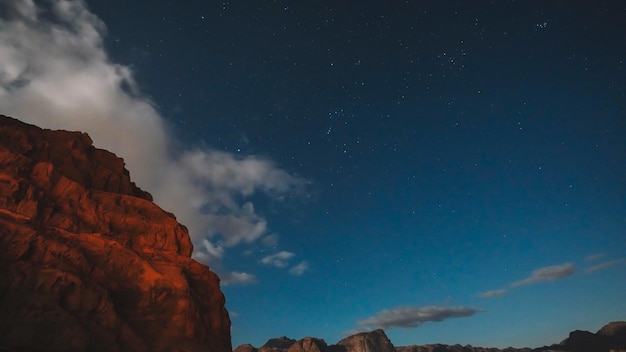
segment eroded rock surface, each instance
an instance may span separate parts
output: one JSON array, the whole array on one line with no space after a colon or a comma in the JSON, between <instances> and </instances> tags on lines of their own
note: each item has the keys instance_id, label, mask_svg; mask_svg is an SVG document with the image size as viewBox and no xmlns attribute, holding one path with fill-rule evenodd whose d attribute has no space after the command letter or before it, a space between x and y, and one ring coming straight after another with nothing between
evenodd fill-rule
<instances>
[{"instance_id":1,"label":"eroded rock surface","mask_svg":"<svg viewBox=\"0 0 626 352\"><path fill-rule=\"evenodd\" d=\"M343 339L338 342L337 345L345 347L347 352L396 352L395 348L382 329L378 329L373 331L356 334Z\"/></svg>"},{"instance_id":2,"label":"eroded rock surface","mask_svg":"<svg viewBox=\"0 0 626 352\"><path fill-rule=\"evenodd\" d=\"M152 202L151 196L131 182L123 161L111 153L94 147L88 135L76 132L46 130L0 115L0 347L12 350L103 351L231 351L230 322L217 276L205 266L191 259L192 245L186 228Z\"/></svg>"}]
</instances>

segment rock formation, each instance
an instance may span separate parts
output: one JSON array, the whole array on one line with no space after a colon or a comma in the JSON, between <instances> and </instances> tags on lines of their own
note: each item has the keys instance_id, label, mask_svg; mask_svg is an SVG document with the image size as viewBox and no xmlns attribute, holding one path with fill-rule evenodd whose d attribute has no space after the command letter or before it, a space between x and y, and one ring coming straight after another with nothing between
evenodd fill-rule
<instances>
[{"instance_id":1,"label":"rock formation","mask_svg":"<svg viewBox=\"0 0 626 352\"><path fill-rule=\"evenodd\" d=\"M468 345L463 346L458 344L454 345L436 344L431 344L427 345L416 346L418 345L409 346L397 347L397 352L530 352L534 350L527 348L511 348L511 347L503 349L495 348L475 347Z\"/></svg>"},{"instance_id":2,"label":"rock formation","mask_svg":"<svg viewBox=\"0 0 626 352\"><path fill-rule=\"evenodd\" d=\"M259 350L250 344L244 344L240 345L232 351L235 352L259 352L257 351Z\"/></svg>"},{"instance_id":3,"label":"rock formation","mask_svg":"<svg viewBox=\"0 0 626 352\"><path fill-rule=\"evenodd\" d=\"M0 115L0 350L79 351L231 351L230 322L217 276L206 267L191 259L192 245L186 228L152 202L151 196L131 182L123 161L111 153L94 147L88 135L76 132L46 130Z\"/></svg>"},{"instance_id":4,"label":"rock formation","mask_svg":"<svg viewBox=\"0 0 626 352\"><path fill-rule=\"evenodd\" d=\"M326 352L328 348L324 340L310 337L305 338L300 340L292 344L286 352Z\"/></svg>"},{"instance_id":5,"label":"rock formation","mask_svg":"<svg viewBox=\"0 0 626 352\"><path fill-rule=\"evenodd\" d=\"M356 334L343 339L338 342L337 345L345 347L347 352L396 352L396 349L381 328L373 331Z\"/></svg>"},{"instance_id":6,"label":"rock formation","mask_svg":"<svg viewBox=\"0 0 626 352\"><path fill-rule=\"evenodd\" d=\"M259 350L259 352L285 352L297 341L284 336L277 338L273 338L267 341Z\"/></svg>"},{"instance_id":7,"label":"rock formation","mask_svg":"<svg viewBox=\"0 0 626 352\"><path fill-rule=\"evenodd\" d=\"M328 346L323 339L307 337L297 341L286 337L282 337L268 340L263 346L258 349L249 344L240 345L233 352L396 352L395 348L387 337L383 330L379 329L371 332L361 333L343 339L336 344Z\"/></svg>"},{"instance_id":8,"label":"rock formation","mask_svg":"<svg viewBox=\"0 0 626 352\"><path fill-rule=\"evenodd\" d=\"M251 345L247 344L238 347L234 352L377 352L557 352L561 351L582 352L626 352L626 322L613 322L604 326L595 334L584 331L575 331L570 333L569 337L559 344L532 349L528 348L516 348L510 347L502 349L496 348L474 347L470 345L450 345L440 344L418 345L395 347L387 337L383 330L377 330L370 332L356 334L341 340L335 345L327 346L323 340L308 337L304 339L297 341L284 337L270 340L258 350Z\"/></svg>"},{"instance_id":9,"label":"rock formation","mask_svg":"<svg viewBox=\"0 0 626 352\"><path fill-rule=\"evenodd\" d=\"M570 333L568 337L559 344L550 346L549 350L561 351L584 352L588 351L607 352L626 352L626 322L612 322L604 326L595 334L587 331L576 330Z\"/></svg>"}]
</instances>

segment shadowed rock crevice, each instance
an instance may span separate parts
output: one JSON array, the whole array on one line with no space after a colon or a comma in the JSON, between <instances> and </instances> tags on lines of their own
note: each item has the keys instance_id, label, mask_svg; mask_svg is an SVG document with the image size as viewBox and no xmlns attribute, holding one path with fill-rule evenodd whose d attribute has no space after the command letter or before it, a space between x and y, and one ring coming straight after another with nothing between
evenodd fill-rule
<instances>
[{"instance_id":1,"label":"shadowed rock crevice","mask_svg":"<svg viewBox=\"0 0 626 352\"><path fill-rule=\"evenodd\" d=\"M155 205L150 195L132 183L122 160L111 153L94 147L88 135L78 132L44 130L8 117L0 116L0 349L53 351L87 350L96 351L231 351L230 322L217 276L206 267L191 259L192 245L186 228L177 222L174 216Z\"/></svg>"}]
</instances>

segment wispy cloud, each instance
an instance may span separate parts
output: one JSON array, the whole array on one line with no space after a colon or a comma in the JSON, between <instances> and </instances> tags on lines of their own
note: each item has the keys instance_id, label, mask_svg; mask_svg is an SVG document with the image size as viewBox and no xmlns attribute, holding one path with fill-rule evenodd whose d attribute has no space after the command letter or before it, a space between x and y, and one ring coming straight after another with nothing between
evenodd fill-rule
<instances>
[{"instance_id":1,"label":"wispy cloud","mask_svg":"<svg viewBox=\"0 0 626 352\"><path fill-rule=\"evenodd\" d=\"M260 260L261 264L268 266L272 266L280 268L285 268L288 264L289 260L295 256L295 253L290 252L286 251L282 251L275 254L264 257Z\"/></svg>"},{"instance_id":2,"label":"wispy cloud","mask_svg":"<svg viewBox=\"0 0 626 352\"><path fill-rule=\"evenodd\" d=\"M268 231L267 220L256 210L252 200L257 194L263 194L274 200L304 188L306 181L282 169L270 160L256 156L240 156L207 148L192 148L188 150L174 150L173 145L180 145L152 101L140 92L130 67L113 63L103 47L103 37L107 28L99 18L90 12L84 2L62 0L37 3L31 0L6 0L0 19L0 113L47 128L85 131L91 136L96 147L108 149L124 159L134 181L141 187L150 192L161 207L176 214L179 221L188 227L195 248L193 257L218 269L228 249L241 244L248 244L264 238ZM268 235L266 243L276 243L276 236Z\"/></svg>"},{"instance_id":3,"label":"wispy cloud","mask_svg":"<svg viewBox=\"0 0 626 352\"><path fill-rule=\"evenodd\" d=\"M606 255L603 253L596 253L589 255L584 258L585 261L595 261L604 257Z\"/></svg>"},{"instance_id":4,"label":"wispy cloud","mask_svg":"<svg viewBox=\"0 0 626 352\"><path fill-rule=\"evenodd\" d=\"M490 298L503 296L507 294L509 290L505 289L497 289L499 290L494 290L483 292L479 294L479 297L484 298Z\"/></svg>"},{"instance_id":5,"label":"wispy cloud","mask_svg":"<svg viewBox=\"0 0 626 352\"><path fill-rule=\"evenodd\" d=\"M305 271L309 269L309 264L307 261L303 261L298 264L290 269L289 272L290 273L293 275L297 276L301 276Z\"/></svg>"},{"instance_id":6,"label":"wispy cloud","mask_svg":"<svg viewBox=\"0 0 626 352\"><path fill-rule=\"evenodd\" d=\"M223 285L245 285L255 283L257 282L257 278L253 275L248 273L242 272L229 272L221 275L221 281Z\"/></svg>"},{"instance_id":7,"label":"wispy cloud","mask_svg":"<svg viewBox=\"0 0 626 352\"><path fill-rule=\"evenodd\" d=\"M479 309L466 307L450 307L431 306L427 307L399 307L394 309L381 311L375 316L357 321L357 324L365 328L380 328L385 329L397 327L402 327L407 328L416 327L426 322L437 322L452 318L467 317L483 311Z\"/></svg>"},{"instance_id":8,"label":"wispy cloud","mask_svg":"<svg viewBox=\"0 0 626 352\"><path fill-rule=\"evenodd\" d=\"M622 259L613 260L600 263L591 267L588 268L584 271L587 273L591 273L609 268L615 266L622 264L626 264L626 258L622 258Z\"/></svg>"},{"instance_id":9,"label":"wispy cloud","mask_svg":"<svg viewBox=\"0 0 626 352\"><path fill-rule=\"evenodd\" d=\"M553 281L567 277L571 275L575 272L575 268L574 264L570 263L566 263L564 264L544 267L534 270L530 276L522 280L515 282L511 284L512 287L516 287L535 284L540 282Z\"/></svg>"}]
</instances>

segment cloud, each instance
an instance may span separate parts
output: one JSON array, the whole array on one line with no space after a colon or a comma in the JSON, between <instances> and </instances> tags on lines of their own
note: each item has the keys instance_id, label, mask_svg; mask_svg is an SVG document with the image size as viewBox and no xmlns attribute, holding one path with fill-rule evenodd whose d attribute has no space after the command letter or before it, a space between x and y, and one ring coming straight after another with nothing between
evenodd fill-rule
<instances>
[{"instance_id":1,"label":"cloud","mask_svg":"<svg viewBox=\"0 0 626 352\"><path fill-rule=\"evenodd\" d=\"M388 329L388 328L401 327L407 328L416 327L426 322L436 321L437 322L452 318L467 317L482 311L480 309L465 307L446 307L430 306L428 307L401 307L389 310L384 310L378 313L376 316L357 321L357 324L364 327Z\"/></svg>"},{"instance_id":2,"label":"cloud","mask_svg":"<svg viewBox=\"0 0 626 352\"><path fill-rule=\"evenodd\" d=\"M605 269L618 265L626 263L626 258L621 258L623 259L619 259L610 261L603 262L588 268L584 271L587 273L591 273Z\"/></svg>"},{"instance_id":3,"label":"cloud","mask_svg":"<svg viewBox=\"0 0 626 352\"><path fill-rule=\"evenodd\" d=\"M479 297L484 298L490 298L503 296L507 294L509 290L505 289L497 289L499 290L494 290L483 292L479 294Z\"/></svg>"},{"instance_id":4,"label":"cloud","mask_svg":"<svg viewBox=\"0 0 626 352\"><path fill-rule=\"evenodd\" d=\"M124 159L134 181L142 188L152 193L156 203L166 210L175 213L179 221L188 227L194 246L194 258L217 269L229 247L251 243L263 238L268 230L267 220L256 210L252 200L260 193L271 199L279 199L286 194L296 193L305 186L306 181L282 169L270 160L256 156L241 156L206 148L192 148L188 150L174 150L173 145L180 145L152 101L142 94L129 67L113 63L104 49L103 40L107 28L100 19L90 12L84 2L62 0L37 3L31 0L8 0L3 2L0 17L0 113L46 128L84 131L90 135L96 147L108 149Z\"/></svg>"},{"instance_id":5,"label":"cloud","mask_svg":"<svg viewBox=\"0 0 626 352\"><path fill-rule=\"evenodd\" d=\"M276 246L278 244L279 236L276 234L271 234L266 236L261 240L262 244L268 247Z\"/></svg>"},{"instance_id":6,"label":"cloud","mask_svg":"<svg viewBox=\"0 0 626 352\"><path fill-rule=\"evenodd\" d=\"M575 272L575 268L574 264L570 263L564 263L566 264L545 267L534 270L528 278L515 282L511 284L512 287L516 287L534 284L540 282L553 281L570 276Z\"/></svg>"},{"instance_id":7,"label":"cloud","mask_svg":"<svg viewBox=\"0 0 626 352\"><path fill-rule=\"evenodd\" d=\"M230 272L221 275L221 282L223 286L232 285L246 285L258 282L257 279L254 275L248 273L242 272Z\"/></svg>"},{"instance_id":8,"label":"cloud","mask_svg":"<svg viewBox=\"0 0 626 352\"><path fill-rule=\"evenodd\" d=\"M596 253L589 255L584 258L585 261L595 261L604 257L606 255L603 253Z\"/></svg>"},{"instance_id":9,"label":"cloud","mask_svg":"<svg viewBox=\"0 0 626 352\"><path fill-rule=\"evenodd\" d=\"M372 329L362 328L356 328L346 331L342 332L342 335L348 337L346 336L350 336L366 332L368 332L372 331Z\"/></svg>"},{"instance_id":10,"label":"cloud","mask_svg":"<svg viewBox=\"0 0 626 352\"><path fill-rule=\"evenodd\" d=\"M203 251L200 251L198 255L199 256L208 255L207 259L211 257L221 259L223 255L224 249L222 246L213 244L207 239L202 239L201 243L203 247Z\"/></svg>"},{"instance_id":11,"label":"cloud","mask_svg":"<svg viewBox=\"0 0 626 352\"><path fill-rule=\"evenodd\" d=\"M295 253L290 252L286 251L282 251L275 254L264 257L259 261L266 266L272 266L280 268L284 268L288 265L288 261L295 256Z\"/></svg>"},{"instance_id":12,"label":"cloud","mask_svg":"<svg viewBox=\"0 0 626 352\"><path fill-rule=\"evenodd\" d=\"M309 268L309 264L307 261L303 261L298 264L290 269L289 272L291 274L295 276L300 276Z\"/></svg>"}]
</instances>

